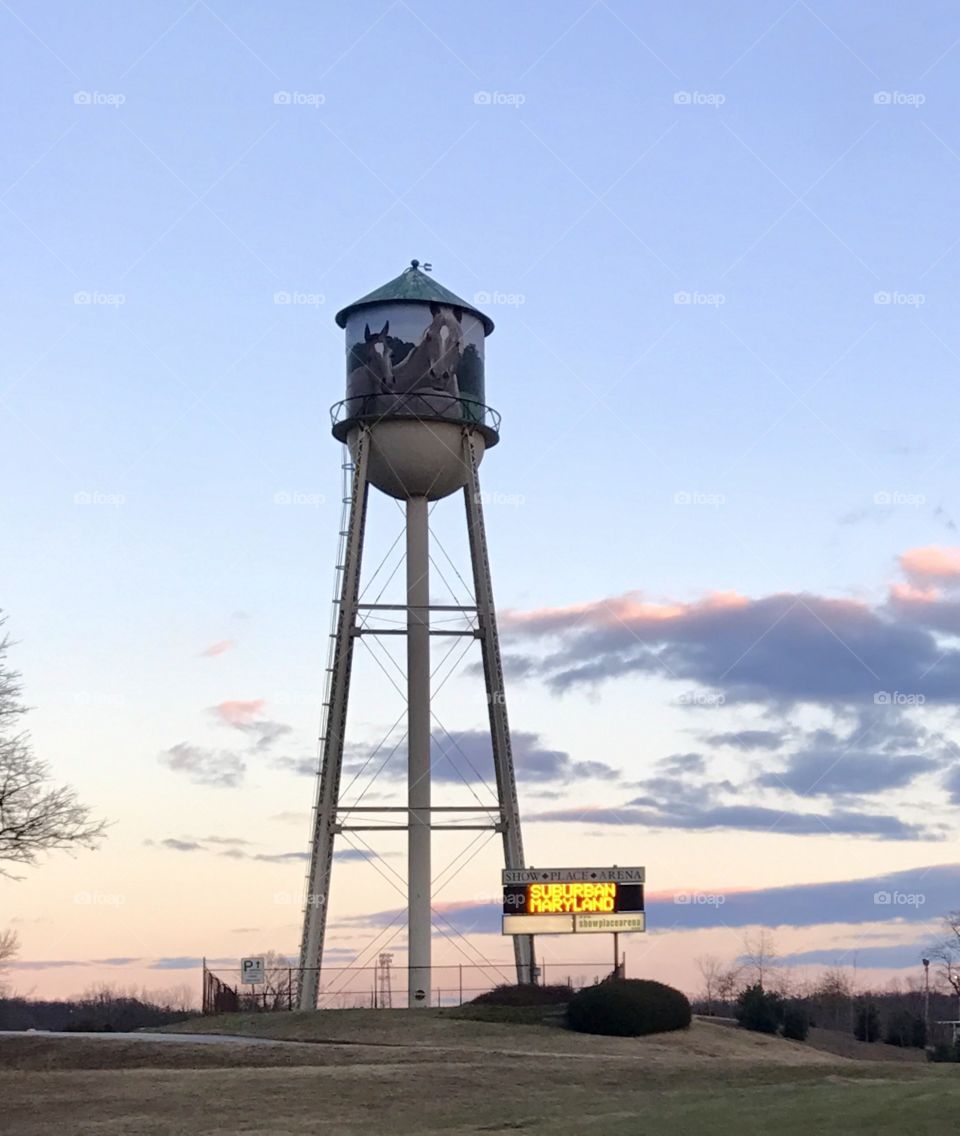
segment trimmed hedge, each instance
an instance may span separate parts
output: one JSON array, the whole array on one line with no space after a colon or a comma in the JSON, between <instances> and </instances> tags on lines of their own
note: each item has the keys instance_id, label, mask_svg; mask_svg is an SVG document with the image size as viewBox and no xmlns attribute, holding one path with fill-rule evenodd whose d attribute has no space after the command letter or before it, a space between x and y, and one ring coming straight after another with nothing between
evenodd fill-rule
<instances>
[{"instance_id":1,"label":"trimmed hedge","mask_svg":"<svg viewBox=\"0 0 960 1136\"><path fill-rule=\"evenodd\" d=\"M572 988L564 984L554 985L518 984L516 985L502 985L480 995L471 1001L469 1005L513 1006L511 1007L560 1005L568 1003L573 994Z\"/></svg>"},{"instance_id":2,"label":"trimmed hedge","mask_svg":"<svg viewBox=\"0 0 960 1136\"><path fill-rule=\"evenodd\" d=\"M638 1036L687 1028L691 1021L691 1006L685 995L673 988L655 981L626 979L610 981L582 989L571 998L567 1011L567 1021L570 1028L579 1032L615 1036Z\"/></svg>"}]
</instances>

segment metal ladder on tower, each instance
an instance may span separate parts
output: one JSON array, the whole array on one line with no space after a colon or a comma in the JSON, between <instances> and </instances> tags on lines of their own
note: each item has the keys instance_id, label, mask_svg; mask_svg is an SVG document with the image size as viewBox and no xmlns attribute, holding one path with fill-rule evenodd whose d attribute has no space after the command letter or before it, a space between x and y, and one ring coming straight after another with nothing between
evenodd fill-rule
<instances>
[{"instance_id":1,"label":"metal ladder on tower","mask_svg":"<svg viewBox=\"0 0 960 1136\"><path fill-rule=\"evenodd\" d=\"M326 911L343 753L344 733L357 610L361 553L368 495L367 468L369 437L367 429L361 429L352 459L343 461L342 507L324 696L318 745L317 789L312 818L311 856L305 884L303 933L300 952L298 1004L302 1010L316 1007L325 931Z\"/></svg>"}]
</instances>

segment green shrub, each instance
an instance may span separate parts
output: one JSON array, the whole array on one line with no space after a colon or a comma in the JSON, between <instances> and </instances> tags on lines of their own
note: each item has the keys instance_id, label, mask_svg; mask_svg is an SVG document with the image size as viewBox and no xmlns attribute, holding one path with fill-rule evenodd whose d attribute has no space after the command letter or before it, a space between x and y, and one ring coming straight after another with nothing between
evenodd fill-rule
<instances>
[{"instance_id":1,"label":"green shrub","mask_svg":"<svg viewBox=\"0 0 960 1136\"><path fill-rule=\"evenodd\" d=\"M678 990L654 981L629 979L606 982L580 990L570 1000L567 1011L567 1021L570 1028L579 1032L616 1036L638 1036L687 1028L691 1021L691 1008L688 999Z\"/></svg>"},{"instance_id":2,"label":"green shrub","mask_svg":"<svg viewBox=\"0 0 960 1136\"><path fill-rule=\"evenodd\" d=\"M929 1050L927 1055L929 1060L933 1062L947 1062L956 1063L960 1062L960 1043L939 1043Z\"/></svg>"},{"instance_id":3,"label":"green shrub","mask_svg":"<svg viewBox=\"0 0 960 1136\"><path fill-rule=\"evenodd\" d=\"M901 1009L893 1013L888 1020L884 1036L884 1040L887 1044L905 1048L910 1047L924 1048L926 1044L926 1026L923 1018L905 1009Z\"/></svg>"},{"instance_id":4,"label":"green shrub","mask_svg":"<svg viewBox=\"0 0 960 1136\"><path fill-rule=\"evenodd\" d=\"M735 1015L739 1025L743 1028L762 1033L775 1034L782 1020L783 1014L782 998L771 992L767 992L757 983L741 991L738 997Z\"/></svg>"},{"instance_id":5,"label":"green shrub","mask_svg":"<svg viewBox=\"0 0 960 1136\"><path fill-rule=\"evenodd\" d=\"M918 1015L914 1015L912 1023L910 1046L918 1048L925 1049L927 1044L927 1027L925 1019Z\"/></svg>"},{"instance_id":6,"label":"green shrub","mask_svg":"<svg viewBox=\"0 0 960 1136\"><path fill-rule=\"evenodd\" d=\"M784 1038L805 1042L808 1035L810 1027L809 1013L804 1005L800 1003L789 1003L783 1007L782 1031Z\"/></svg>"},{"instance_id":7,"label":"green shrub","mask_svg":"<svg viewBox=\"0 0 960 1136\"><path fill-rule=\"evenodd\" d=\"M518 984L516 985L501 985L474 998L469 1004L474 1005L513 1006L534 1006L557 1005L568 1003L573 994L572 988L566 985L550 985Z\"/></svg>"},{"instance_id":8,"label":"green shrub","mask_svg":"<svg viewBox=\"0 0 960 1136\"><path fill-rule=\"evenodd\" d=\"M876 1007L870 1003L861 1003L858 1008L854 1030L855 1037L859 1040L867 1042L876 1042L880 1036L880 1026L879 1017Z\"/></svg>"}]
</instances>

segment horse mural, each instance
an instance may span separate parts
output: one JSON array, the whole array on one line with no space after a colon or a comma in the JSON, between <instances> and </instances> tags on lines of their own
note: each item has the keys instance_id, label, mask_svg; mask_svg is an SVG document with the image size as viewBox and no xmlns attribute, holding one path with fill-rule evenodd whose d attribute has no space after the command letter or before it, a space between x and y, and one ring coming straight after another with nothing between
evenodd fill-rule
<instances>
[{"instance_id":1,"label":"horse mural","mask_svg":"<svg viewBox=\"0 0 960 1136\"><path fill-rule=\"evenodd\" d=\"M414 413L427 411L433 414L455 417L460 417L459 394L457 371L463 350L463 336L460 320L462 313L458 314L450 307L431 304L432 320L416 345L404 358L393 366L394 389L398 395L405 395L410 411Z\"/></svg>"},{"instance_id":2,"label":"horse mural","mask_svg":"<svg viewBox=\"0 0 960 1136\"><path fill-rule=\"evenodd\" d=\"M372 333L367 323L364 329L364 344L357 343L352 347L349 358L352 365L348 372L347 383L347 399L362 398L393 393L395 381L390 348L388 341L389 319L379 332Z\"/></svg>"}]
</instances>

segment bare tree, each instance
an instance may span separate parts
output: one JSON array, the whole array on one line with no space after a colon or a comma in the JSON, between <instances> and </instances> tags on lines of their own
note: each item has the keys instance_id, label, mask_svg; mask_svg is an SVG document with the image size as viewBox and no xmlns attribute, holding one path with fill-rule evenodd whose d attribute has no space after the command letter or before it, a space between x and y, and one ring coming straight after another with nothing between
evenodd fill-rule
<instances>
[{"instance_id":1,"label":"bare tree","mask_svg":"<svg viewBox=\"0 0 960 1136\"><path fill-rule=\"evenodd\" d=\"M0 932L0 976L2 976L8 968L10 961L16 957L19 951L19 939L15 930L9 929ZM6 983L0 982L0 997L5 996L7 991Z\"/></svg>"},{"instance_id":2,"label":"bare tree","mask_svg":"<svg viewBox=\"0 0 960 1136\"><path fill-rule=\"evenodd\" d=\"M777 950L773 934L768 928L760 928L755 937L745 932L744 939L744 952L743 957L745 968L749 971L754 982L763 988L770 969L777 958Z\"/></svg>"},{"instance_id":3,"label":"bare tree","mask_svg":"<svg viewBox=\"0 0 960 1136\"><path fill-rule=\"evenodd\" d=\"M16 728L26 709L21 700L20 675L7 664L7 654L11 642L5 634L0 640L0 874L18 878L3 865L33 866L43 852L95 846L104 834L104 822L92 819L88 808L79 802L73 790L66 786L50 785L50 768L33 754L28 733ZM0 629L6 617L0 616Z\"/></svg>"},{"instance_id":4,"label":"bare tree","mask_svg":"<svg viewBox=\"0 0 960 1136\"><path fill-rule=\"evenodd\" d=\"M702 955L694 959L703 981L703 999L705 1003L707 1014L713 1014L714 1006L717 996L717 986L722 965L719 959L712 955Z\"/></svg>"},{"instance_id":5,"label":"bare tree","mask_svg":"<svg viewBox=\"0 0 960 1136\"><path fill-rule=\"evenodd\" d=\"M949 912L943 919L944 929L944 937L931 952L933 957L939 962L939 976L958 998L958 1018L960 1018L960 909Z\"/></svg>"},{"instance_id":6,"label":"bare tree","mask_svg":"<svg viewBox=\"0 0 960 1136\"><path fill-rule=\"evenodd\" d=\"M742 973L742 968L734 963L719 973L717 981L717 995L720 1002L726 1006L735 1000Z\"/></svg>"},{"instance_id":7,"label":"bare tree","mask_svg":"<svg viewBox=\"0 0 960 1136\"><path fill-rule=\"evenodd\" d=\"M735 965L726 965L714 955L703 955L694 959L703 980L703 996L707 1014L713 1014L718 1003L727 1003L733 1000L740 974L741 968Z\"/></svg>"}]
</instances>

